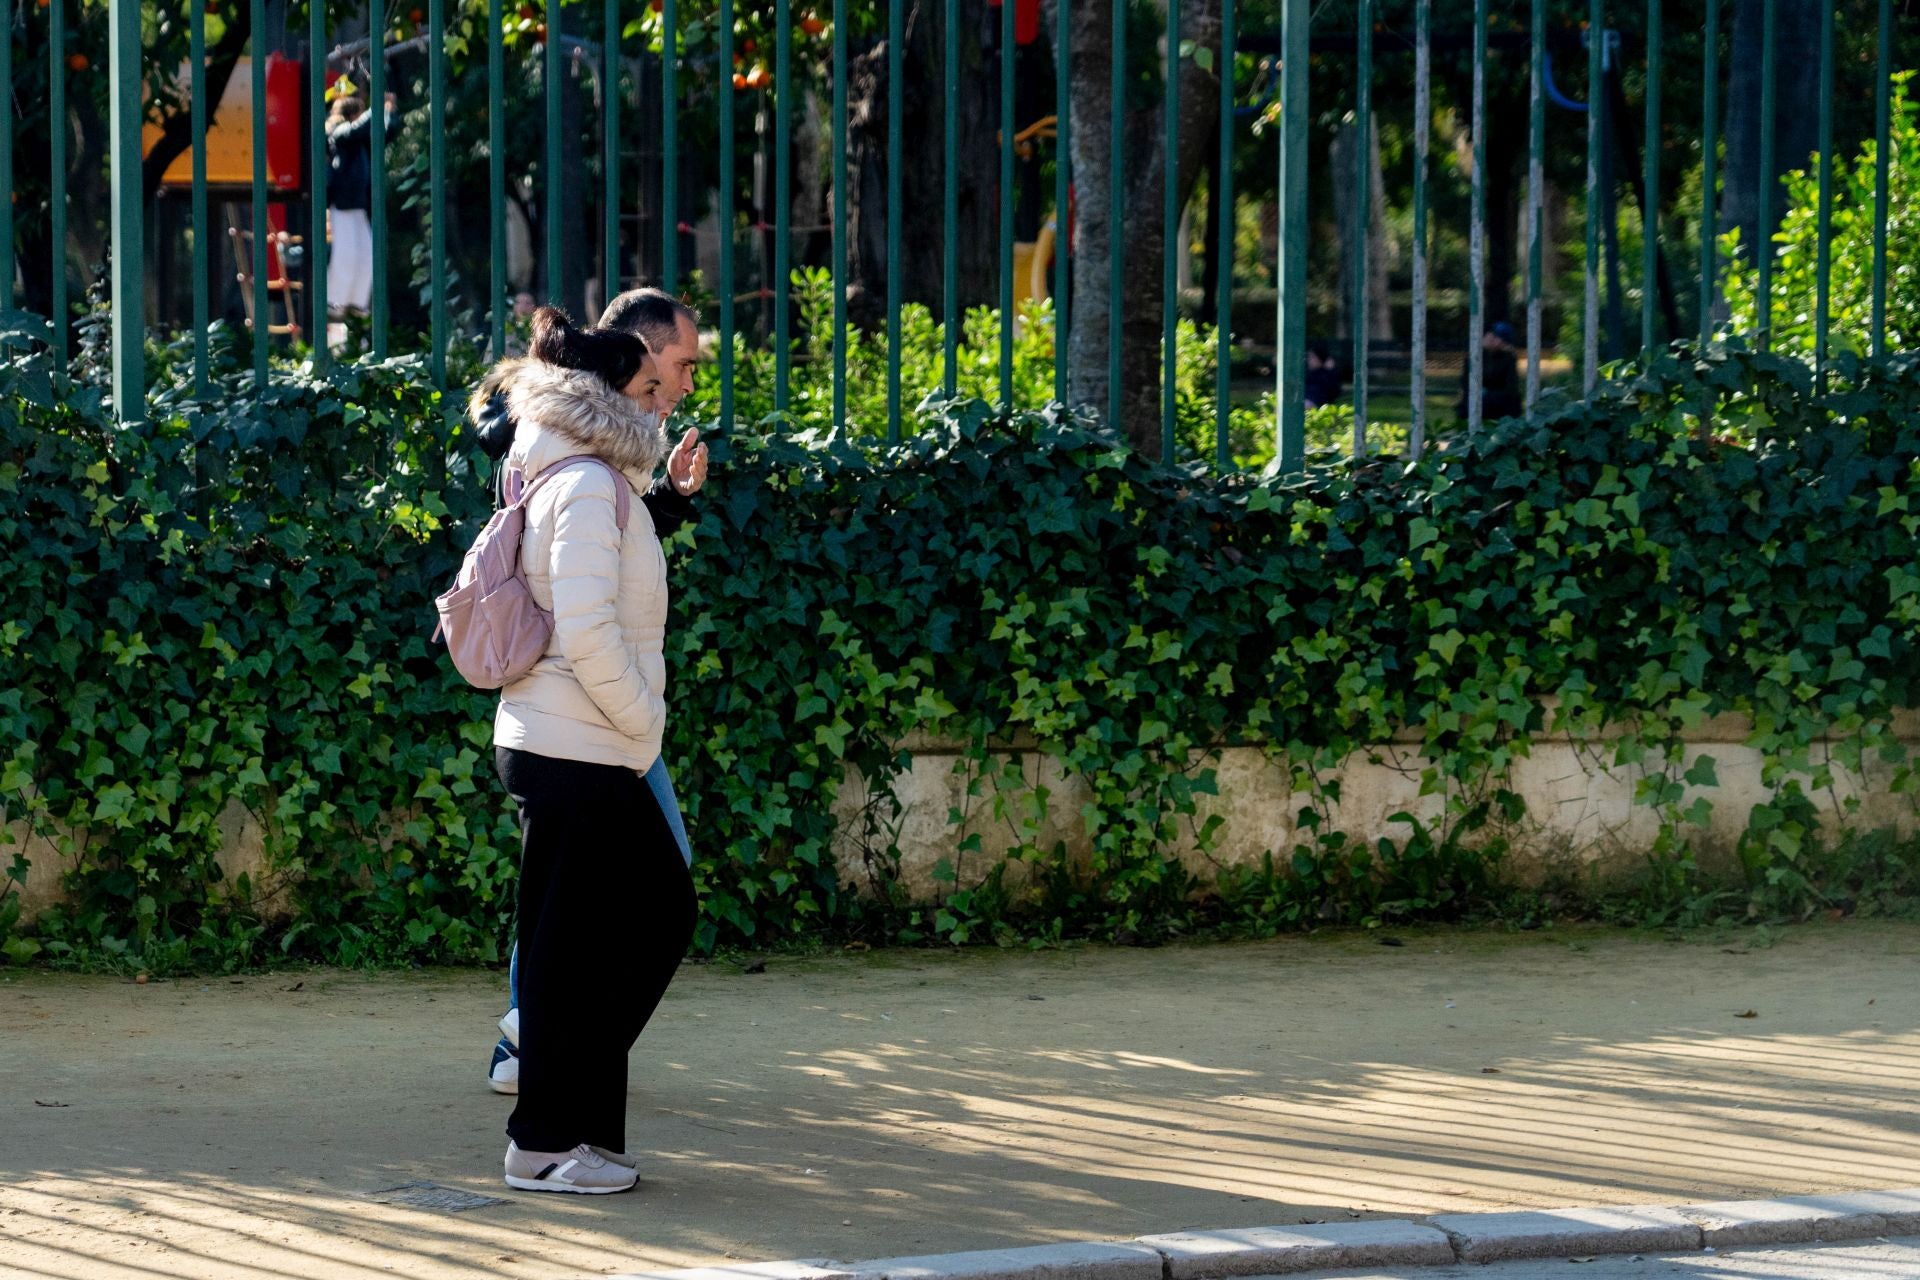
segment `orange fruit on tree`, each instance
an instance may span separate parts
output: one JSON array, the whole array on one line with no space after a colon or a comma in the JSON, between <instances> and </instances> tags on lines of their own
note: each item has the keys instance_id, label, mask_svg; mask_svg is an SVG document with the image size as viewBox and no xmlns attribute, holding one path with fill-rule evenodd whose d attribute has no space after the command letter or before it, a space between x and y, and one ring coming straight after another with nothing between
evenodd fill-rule
<instances>
[{"instance_id":1,"label":"orange fruit on tree","mask_svg":"<svg viewBox=\"0 0 1920 1280\"><path fill-rule=\"evenodd\" d=\"M76 72L85 71L90 65L88 57L82 53L75 53L68 56L66 60L66 65L69 71Z\"/></svg>"},{"instance_id":2,"label":"orange fruit on tree","mask_svg":"<svg viewBox=\"0 0 1920 1280\"><path fill-rule=\"evenodd\" d=\"M732 75L733 86L736 91L743 90L748 87L748 78L744 73L737 72Z\"/></svg>"},{"instance_id":3,"label":"orange fruit on tree","mask_svg":"<svg viewBox=\"0 0 1920 1280\"><path fill-rule=\"evenodd\" d=\"M826 30L827 23L814 15L808 14L801 18L799 25L803 32L809 35L818 35Z\"/></svg>"}]
</instances>

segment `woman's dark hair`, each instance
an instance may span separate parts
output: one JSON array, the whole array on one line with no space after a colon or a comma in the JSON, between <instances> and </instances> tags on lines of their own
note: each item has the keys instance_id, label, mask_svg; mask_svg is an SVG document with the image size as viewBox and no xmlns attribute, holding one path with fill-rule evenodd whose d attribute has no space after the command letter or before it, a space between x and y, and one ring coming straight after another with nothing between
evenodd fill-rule
<instances>
[{"instance_id":1,"label":"woman's dark hair","mask_svg":"<svg viewBox=\"0 0 1920 1280\"><path fill-rule=\"evenodd\" d=\"M536 310L531 319L530 355L541 362L564 368L594 373L616 390L623 389L639 369L648 352L646 344L636 335L622 330L600 327L581 329L575 327L564 311L547 305Z\"/></svg>"}]
</instances>

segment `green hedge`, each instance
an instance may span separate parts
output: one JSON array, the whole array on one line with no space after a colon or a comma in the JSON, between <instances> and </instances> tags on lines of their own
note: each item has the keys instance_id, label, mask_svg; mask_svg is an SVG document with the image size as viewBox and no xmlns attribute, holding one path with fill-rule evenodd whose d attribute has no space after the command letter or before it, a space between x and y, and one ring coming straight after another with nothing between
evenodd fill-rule
<instances>
[{"instance_id":1,"label":"green hedge","mask_svg":"<svg viewBox=\"0 0 1920 1280\"><path fill-rule=\"evenodd\" d=\"M1663 819L1650 866L1670 892L1692 891L1696 809L1681 808L1683 783L1711 783L1711 762L1682 776L1666 752L1685 726L1720 710L1749 712L1778 798L1754 810L1741 850L1752 894L1810 902L1811 792L1829 783L1815 739L1837 726L1840 764L1879 752L1915 787L1888 715L1920 694L1920 363L1848 364L1823 398L1793 361L1719 352L1663 362L1595 400L1446 442L1422 461L1325 459L1301 479L1217 479L1147 465L1086 424L1054 411L997 418L978 402L927 407L910 442L890 452L837 439L718 432L701 522L674 543L670 755L695 841L704 948L854 934L890 939L1157 935L1223 922L1238 928L1457 913L1498 882L1499 819L1518 810L1506 769L1543 732L1541 699L1554 697L1574 725L1630 724L1615 758L1651 766L1640 795ZM55 392L42 361L0 365L0 801L33 835L12 847L13 876L52 850L71 863L69 902L24 931L0 861L0 943L13 958L241 966L283 952L349 963L497 959L508 932L517 842L489 763L490 696L465 689L429 640L431 604L487 506L485 479L415 360L338 367L325 382L282 381L258 404L231 368L204 404L172 384L156 388L148 427L115 430L96 385ZM905 763L896 743L916 729L966 742L982 804L1005 803L988 743L1022 732L1092 786L1090 868L1041 843L1034 804L1006 807L1035 875L1018 892L957 850L937 907L903 901L883 802L866 806L867 896L836 883L831 804L849 763L878 785ZM1206 748L1255 740L1293 768L1306 834L1259 869L1194 886L1169 849L1194 833L1194 796L1214 788ZM1402 724L1422 730L1446 816L1392 844L1360 845L1329 826L1333 765ZM269 930L218 866L218 815L236 798L259 818L277 856L300 868L295 925Z\"/></svg>"}]
</instances>

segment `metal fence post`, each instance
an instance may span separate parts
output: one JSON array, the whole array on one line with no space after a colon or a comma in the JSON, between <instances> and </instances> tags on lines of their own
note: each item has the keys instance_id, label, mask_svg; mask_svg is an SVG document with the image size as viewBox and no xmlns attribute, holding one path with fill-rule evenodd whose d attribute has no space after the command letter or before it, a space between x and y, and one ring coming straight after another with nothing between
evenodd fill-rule
<instances>
[{"instance_id":1,"label":"metal fence post","mask_svg":"<svg viewBox=\"0 0 1920 1280\"><path fill-rule=\"evenodd\" d=\"M1485 327L1486 305L1486 84L1488 0L1475 0L1474 15L1472 88L1472 171L1470 205L1470 314L1467 338L1469 345L1468 431L1478 430L1483 422L1484 408L1485 354L1481 340Z\"/></svg>"},{"instance_id":2,"label":"metal fence post","mask_svg":"<svg viewBox=\"0 0 1920 1280\"><path fill-rule=\"evenodd\" d=\"M622 28L619 12L619 0L605 0L603 7L603 32L600 67L602 180L601 210L602 218L601 277L603 315L619 291L619 171L619 57ZM673 6L668 2L664 10L670 14ZM723 97L730 91L723 85Z\"/></svg>"},{"instance_id":3,"label":"metal fence post","mask_svg":"<svg viewBox=\"0 0 1920 1280\"><path fill-rule=\"evenodd\" d=\"M833 426L845 426L847 405L847 343L849 327L847 305L848 245L847 231L848 205L847 193L848 65L847 0L833 0L832 27L833 100L832 105L832 160L833 368Z\"/></svg>"},{"instance_id":4,"label":"metal fence post","mask_svg":"<svg viewBox=\"0 0 1920 1280\"><path fill-rule=\"evenodd\" d=\"M1540 353L1543 340L1544 161L1545 127L1544 58L1546 34L1546 0L1531 0L1529 152L1527 211L1527 364L1524 409L1531 415L1539 398L1541 387Z\"/></svg>"},{"instance_id":5,"label":"metal fence post","mask_svg":"<svg viewBox=\"0 0 1920 1280\"><path fill-rule=\"evenodd\" d=\"M562 150L562 124L561 99L563 12L561 0L547 0L545 11L546 32L543 51L545 126L543 170L544 194L546 301L554 305L563 305L565 239L563 233L562 183L559 176Z\"/></svg>"},{"instance_id":6,"label":"metal fence post","mask_svg":"<svg viewBox=\"0 0 1920 1280\"><path fill-rule=\"evenodd\" d=\"M1055 360L1054 399L1064 405L1069 399L1068 371L1070 263L1067 247L1073 234L1072 230L1070 173L1071 71L1070 6L1066 0L1056 0L1055 60L1056 64L1055 211L1053 307ZM1235 0L1224 0L1226 13L1231 16Z\"/></svg>"},{"instance_id":7,"label":"metal fence post","mask_svg":"<svg viewBox=\"0 0 1920 1280\"><path fill-rule=\"evenodd\" d=\"M63 126L66 119L65 10L67 0L51 0L49 8L48 96L50 164L49 240L52 253L50 314L52 346L56 370L64 374L68 365L71 315L67 291L67 152L68 130Z\"/></svg>"},{"instance_id":8,"label":"metal fence post","mask_svg":"<svg viewBox=\"0 0 1920 1280\"><path fill-rule=\"evenodd\" d=\"M678 27L677 0L662 0L662 79L661 86L662 120L662 283L666 293L677 293L679 285L679 240L677 88L678 50Z\"/></svg>"},{"instance_id":9,"label":"metal fence post","mask_svg":"<svg viewBox=\"0 0 1920 1280\"><path fill-rule=\"evenodd\" d=\"M895 444L901 439L902 395L902 286L900 269L903 187L904 44L906 37L904 0L890 0L887 45L888 105L886 242L889 268L887 273L888 399L887 441Z\"/></svg>"},{"instance_id":10,"label":"metal fence post","mask_svg":"<svg viewBox=\"0 0 1920 1280\"><path fill-rule=\"evenodd\" d=\"M428 46L430 103L429 176L429 254L431 299L430 316L431 349L430 364L436 386L445 387L449 323L447 303L447 282L445 196L446 170L445 105L448 92L445 41L445 0L428 0L429 38Z\"/></svg>"},{"instance_id":11,"label":"metal fence post","mask_svg":"<svg viewBox=\"0 0 1920 1280\"><path fill-rule=\"evenodd\" d=\"M957 256L958 252L958 152L959 0L946 0L944 7L943 40L944 86L943 255L942 313L943 317L943 392L949 399L957 394L958 339L961 320L958 298Z\"/></svg>"},{"instance_id":12,"label":"metal fence post","mask_svg":"<svg viewBox=\"0 0 1920 1280\"><path fill-rule=\"evenodd\" d=\"M205 0L188 0L190 12L190 109L192 168L191 216L193 231L193 268L194 384L196 397L205 398L209 390L209 339L210 309L209 286L210 255L206 165L207 110L205 80Z\"/></svg>"},{"instance_id":13,"label":"metal fence post","mask_svg":"<svg viewBox=\"0 0 1920 1280\"><path fill-rule=\"evenodd\" d=\"M0 309L11 310L15 305L14 292L15 263L13 201L10 197L0 201ZM13 145L15 124L9 112L9 118L0 129L0 189L10 193L14 191ZM0 102L12 104L13 53L11 27L11 11L10 7L4 49L0 49ZM192 0L195 30L199 30L200 0Z\"/></svg>"},{"instance_id":14,"label":"metal fence post","mask_svg":"<svg viewBox=\"0 0 1920 1280\"><path fill-rule=\"evenodd\" d=\"M144 238L142 163L142 62L140 9L132 0L120 0L109 8L109 55L111 92L110 179L112 254L112 392L116 419L124 425L145 420L144 322L145 318Z\"/></svg>"},{"instance_id":15,"label":"metal fence post","mask_svg":"<svg viewBox=\"0 0 1920 1280\"><path fill-rule=\"evenodd\" d=\"M1583 282L1583 393L1591 397L1597 384L1600 353L1599 330L1599 278L1600 222L1598 215L1604 102L1603 65L1605 38L1605 18L1603 0L1591 0L1588 30L1588 138L1585 216L1586 231Z\"/></svg>"},{"instance_id":16,"label":"metal fence post","mask_svg":"<svg viewBox=\"0 0 1920 1280\"><path fill-rule=\"evenodd\" d=\"M1309 24L1311 20L1311 0L1282 0L1283 79L1281 92L1282 118L1279 132L1280 258L1278 300L1277 421L1276 464L1282 474L1299 472L1305 465L1305 412L1304 395L1306 311L1307 189Z\"/></svg>"},{"instance_id":17,"label":"metal fence post","mask_svg":"<svg viewBox=\"0 0 1920 1280\"><path fill-rule=\"evenodd\" d=\"M1718 155L1720 142L1718 120L1719 34L1720 0L1706 0L1706 24L1704 37L1702 125L1701 132L1702 164L1702 205L1699 237L1701 254L1699 293L1699 327L1701 348L1705 348L1711 340L1713 331L1713 314L1717 299L1716 205Z\"/></svg>"},{"instance_id":18,"label":"metal fence post","mask_svg":"<svg viewBox=\"0 0 1920 1280\"><path fill-rule=\"evenodd\" d=\"M370 322L373 355L377 361L387 358L390 317L389 294L389 240L387 202L387 128L385 47L387 33L382 0L372 0L368 9L369 51L369 108L373 113L370 129L371 166L370 225L373 246ZM501 253L504 261L504 240Z\"/></svg>"},{"instance_id":19,"label":"metal fence post","mask_svg":"<svg viewBox=\"0 0 1920 1280\"><path fill-rule=\"evenodd\" d=\"M1120 302L1124 289L1123 256L1125 232L1125 140L1127 0L1112 0L1112 29L1110 95L1110 147L1108 181L1109 280L1106 308L1109 366L1108 370L1107 425L1116 432L1124 429L1122 406L1123 353Z\"/></svg>"},{"instance_id":20,"label":"metal fence post","mask_svg":"<svg viewBox=\"0 0 1920 1280\"><path fill-rule=\"evenodd\" d=\"M1413 458L1420 457L1424 449L1426 420L1426 360L1428 341L1428 185L1431 130L1431 0L1416 0L1413 219L1410 379L1411 420L1408 451Z\"/></svg>"},{"instance_id":21,"label":"metal fence post","mask_svg":"<svg viewBox=\"0 0 1920 1280\"><path fill-rule=\"evenodd\" d=\"M790 332L790 304L791 120L791 46L792 20L790 0L777 0L776 7L775 264L773 288L775 359L775 412L784 413L789 407L791 347Z\"/></svg>"},{"instance_id":22,"label":"metal fence post","mask_svg":"<svg viewBox=\"0 0 1920 1280\"><path fill-rule=\"evenodd\" d=\"M1647 54L1646 129L1643 150L1643 192L1641 345L1643 356L1650 357L1654 349L1656 336L1655 313L1657 303L1659 258L1660 94L1663 13L1661 0L1647 0Z\"/></svg>"},{"instance_id":23,"label":"metal fence post","mask_svg":"<svg viewBox=\"0 0 1920 1280\"><path fill-rule=\"evenodd\" d=\"M1889 212L1890 85L1891 79L1892 9L1891 0L1880 0L1879 11L1875 94L1876 110L1875 189L1875 210L1873 244L1871 323L1871 352L1876 359L1886 354L1886 329L1887 255L1886 234Z\"/></svg>"},{"instance_id":24,"label":"metal fence post","mask_svg":"<svg viewBox=\"0 0 1920 1280\"><path fill-rule=\"evenodd\" d=\"M1757 268L1756 298L1757 320L1756 344L1761 351L1770 351L1772 343L1772 234L1774 199L1778 181L1775 171L1775 144L1777 21L1777 0L1762 0L1763 24L1759 137L1758 214L1753 251Z\"/></svg>"},{"instance_id":25,"label":"metal fence post","mask_svg":"<svg viewBox=\"0 0 1920 1280\"><path fill-rule=\"evenodd\" d=\"M1166 0L1166 25L1167 63L1164 100L1163 186L1162 361L1162 409L1161 462L1168 464L1175 462L1178 358L1178 270L1180 215L1178 180L1180 163L1179 142L1179 79L1180 49L1179 0Z\"/></svg>"},{"instance_id":26,"label":"metal fence post","mask_svg":"<svg viewBox=\"0 0 1920 1280\"><path fill-rule=\"evenodd\" d=\"M328 173L326 85L326 6L324 0L309 0L309 66L308 70L309 152L312 167L309 175L310 221L307 258L311 314L310 358L315 371L325 370L329 355L327 279L328 251Z\"/></svg>"},{"instance_id":27,"label":"metal fence post","mask_svg":"<svg viewBox=\"0 0 1920 1280\"><path fill-rule=\"evenodd\" d=\"M490 358L497 361L504 357L508 313L507 240L505 190L506 96L501 92L490 101L488 114L489 142L488 186L490 275ZM498 87L505 85L503 0L489 0L488 71L490 83Z\"/></svg>"},{"instance_id":28,"label":"metal fence post","mask_svg":"<svg viewBox=\"0 0 1920 1280\"><path fill-rule=\"evenodd\" d=\"M1367 307L1369 264L1368 258L1373 194L1371 190L1371 108L1373 0L1358 0L1356 55L1355 156L1352 278L1353 356L1353 455L1362 457L1367 450L1368 381L1370 348Z\"/></svg>"},{"instance_id":29,"label":"metal fence post","mask_svg":"<svg viewBox=\"0 0 1920 1280\"><path fill-rule=\"evenodd\" d=\"M1220 149L1215 190L1208 197L1217 204L1217 243L1208 250L1215 256L1216 304L1215 469L1225 473L1232 464L1230 440L1231 320L1235 234L1235 211L1232 169L1236 128L1235 93L1236 0L1223 0L1220 63ZM1058 240L1064 258L1065 235Z\"/></svg>"},{"instance_id":30,"label":"metal fence post","mask_svg":"<svg viewBox=\"0 0 1920 1280\"><path fill-rule=\"evenodd\" d=\"M1000 6L1000 48L999 251L999 388L1001 405L1010 411L1013 404L1013 340L1015 319L1013 278L1014 208L1014 146L1018 129L1014 80L1016 49L1015 5L1003 1Z\"/></svg>"},{"instance_id":31,"label":"metal fence post","mask_svg":"<svg viewBox=\"0 0 1920 1280\"><path fill-rule=\"evenodd\" d=\"M731 81L734 51L734 0L719 0L719 34L720 74L718 81L721 153L720 158L720 186L718 206L720 273L720 421L724 429L732 426L734 362L734 241L735 135L734 90Z\"/></svg>"},{"instance_id":32,"label":"metal fence post","mask_svg":"<svg viewBox=\"0 0 1920 1280\"><path fill-rule=\"evenodd\" d=\"M266 13L265 0L251 0L250 74L252 93L251 255L252 263L254 381L256 392L264 394L268 384L269 302L267 283L268 190L267 181L266 71L267 53L265 49Z\"/></svg>"},{"instance_id":33,"label":"metal fence post","mask_svg":"<svg viewBox=\"0 0 1920 1280\"><path fill-rule=\"evenodd\" d=\"M1823 0L1821 8L1821 31L1819 49L1820 96L1818 106L1819 151L1814 362L1818 390L1825 392L1827 378L1831 269L1833 146L1834 0Z\"/></svg>"}]
</instances>

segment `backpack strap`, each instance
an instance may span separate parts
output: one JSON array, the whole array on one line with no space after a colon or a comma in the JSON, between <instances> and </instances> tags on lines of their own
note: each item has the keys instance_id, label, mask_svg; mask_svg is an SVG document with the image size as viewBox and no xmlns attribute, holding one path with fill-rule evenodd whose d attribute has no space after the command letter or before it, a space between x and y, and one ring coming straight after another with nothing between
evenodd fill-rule
<instances>
[{"instance_id":1,"label":"backpack strap","mask_svg":"<svg viewBox=\"0 0 1920 1280\"><path fill-rule=\"evenodd\" d=\"M564 469L583 462L596 464L607 470L616 482L616 526L623 532L629 522L632 487L624 475L603 458L592 454L575 454L562 459L546 468L531 482L522 486L513 501L515 505L524 505L530 500L536 490ZM520 472L509 472L509 485L520 479Z\"/></svg>"}]
</instances>

